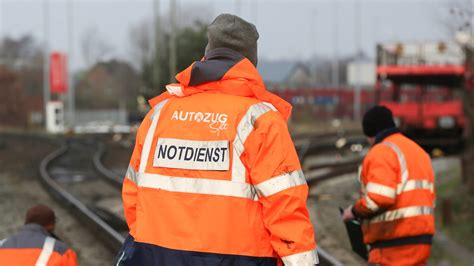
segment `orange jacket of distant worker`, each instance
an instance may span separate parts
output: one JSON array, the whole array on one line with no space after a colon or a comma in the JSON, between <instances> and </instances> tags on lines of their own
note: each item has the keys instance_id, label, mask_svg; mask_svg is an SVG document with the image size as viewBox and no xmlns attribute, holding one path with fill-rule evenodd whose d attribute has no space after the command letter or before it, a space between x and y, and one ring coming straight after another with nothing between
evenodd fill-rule
<instances>
[{"instance_id":1,"label":"orange jacket of distant worker","mask_svg":"<svg viewBox=\"0 0 474 266\"><path fill-rule=\"evenodd\" d=\"M123 198L125 214L130 230L133 248L125 247L119 257L119 265L282 265L313 265L317 263L313 228L306 205L308 190L286 123L292 107L276 96L266 91L257 70L250 61L238 53L226 48L218 48L211 51L203 61L193 63L189 68L177 75L178 84L167 85L167 92L151 100L153 110L148 113L138 130L135 146L123 186Z\"/></svg>"},{"instance_id":2,"label":"orange jacket of distant worker","mask_svg":"<svg viewBox=\"0 0 474 266\"><path fill-rule=\"evenodd\" d=\"M50 235L41 225L31 223L23 226L23 228L16 234L0 242L0 266L76 266L77 262L76 254L62 242Z\"/></svg>"},{"instance_id":3,"label":"orange jacket of distant worker","mask_svg":"<svg viewBox=\"0 0 474 266\"><path fill-rule=\"evenodd\" d=\"M418 145L395 130L379 140L370 150L363 162L360 175L361 189L361 197L352 208L355 216L364 218L362 227L364 235L364 242L372 247L369 257L369 262L385 265L392 265L389 259L392 250L397 263L393 265L410 265L409 261L425 261L429 255L429 248L435 231L433 214L435 201L434 182L434 176L429 155ZM420 258L409 257L404 256L411 248L419 248L417 253Z\"/></svg>"}]
</instances>

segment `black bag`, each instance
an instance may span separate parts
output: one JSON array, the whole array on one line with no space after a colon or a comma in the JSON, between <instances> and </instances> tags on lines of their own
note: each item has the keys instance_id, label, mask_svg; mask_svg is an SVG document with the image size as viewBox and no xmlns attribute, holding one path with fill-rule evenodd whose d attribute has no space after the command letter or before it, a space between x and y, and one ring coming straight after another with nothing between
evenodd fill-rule
<instances>
[{"instance_id":1,"label":"black bag","mask_svg":"<svg viewBox=\"0 0 474 266\"><path fill-rule=\"evenodd\" d=\"M368 259L368 253L367 246L364 244L363 239L363 235L361 227L360 222L358 219L355 219L344 222L348 236L350 240L351 246L353 251L365 260L367 261ZM343 208L339 208L342 216L344 210Z\"/></svg>"}]
</instances>

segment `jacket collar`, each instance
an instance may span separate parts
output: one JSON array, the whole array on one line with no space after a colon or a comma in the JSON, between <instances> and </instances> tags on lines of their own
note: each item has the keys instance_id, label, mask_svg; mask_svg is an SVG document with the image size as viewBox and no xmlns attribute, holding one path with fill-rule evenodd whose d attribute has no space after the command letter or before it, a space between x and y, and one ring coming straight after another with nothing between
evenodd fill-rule
<instances>
[{"instance_id":1,"label":"jacket collar","mask_svg":"<svg viewBox=\"0 0 474 266\"><path fill-rule=\"evenodd\" d=\"M176 78L180 84L187 86L198 86L205 83L223 80L228 80L230 77L223 77L230 69L241 61L245 59L241 54L230 49L226 48L218 48L212 50L200 61L195 62L189 67L181 73L177 74ZM246 79L255 79L259 77L248 75L255 73L246 73Z\"/></svg>"},{"instance_id":2,"label":"jacket collar","mask_svg":"<svg viewBox=\"0 0 474 266\"><path fill-rule=\"evenodd\" d=\"M153 106L166 99L173 97L183 97L204 92L216 92L239 96L255 98L262 101L270 103L280 112L283 117L287 120L291 114L291 105L279 97L267 91L262 79L254 65L246 58L236 51L226 48L218 48L210 51L202 61L196 62L180 73L175 76L179 84L172 84L165 86L168 91L148 101Z\"/></svg>"},{"instance_id":3,"label":"jacket collar","mask_svg":"<svg viewBox=\"0 0 474 266\"><path fill-rule=\"evenodd\" d=\"M379 143L383 141L383 140L391 135L398 133L400 133L400 131L397 127L393 127L384 130L380 132L375 136L375 140L374 145Z\"/></svg>"},{"instance_id":4,"label":"jacket collar","mask_svg":"<svg viewBox=\"0 0 474 266\"><path fill-rule=\"evenodd\" d=\"M30 224L25 224L21 229L21 231L26 231L39 233L43 235L49 236L50 234L44 227L38 224L34 223L28 223Z\"/></svg>"}]
</instances>

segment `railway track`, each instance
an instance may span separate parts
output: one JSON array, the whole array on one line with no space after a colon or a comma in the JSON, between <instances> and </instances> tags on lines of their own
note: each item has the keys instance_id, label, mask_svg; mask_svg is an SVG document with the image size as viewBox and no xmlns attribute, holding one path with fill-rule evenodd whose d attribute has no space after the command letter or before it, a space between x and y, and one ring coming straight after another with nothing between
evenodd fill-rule
<instances>
[{"instance_id":1,"label":"railway track","mask_svg":"<svg viewBox=\"0 0 474 266\"><path fill-rule=\"evenodd\" d=\"M110 169L104 165L103 161L102 161L106 151L105 144L101 143L100 143L97 151L94 155L93 160L94 167L102 174L111 185L120 189L122 185L122 183L124 176L123 174Z\"/></svg>"},{"instance_id":2,"label":"railway track","mask_svg":"<svg viewBox=\"0 0 474 266\"><path fill-rule=\"evenodd\" d=\"M107 188L108 185L94 172L92 162L86 156L91 153L77 153L78 149L86 149L91 150L93 143L74 143L64 144L59 148L44 158L40 165L40 174L43 183L52 196L65 206L73 211L77 218L93 230L97 237L101 239L113 251L118 251L125 239L126 229L126 224L112 212L100 205L101 200L107 200L98 195L99 190L95 189L95 195L91 194L86 197L87 192L80 188L85 182L89 182L89 188L101 186L100 194L106 190L108 195L112 188ZM84 169L77 169L78 163L88 166ZM120 194L116 198L120 201Z\"/></svg>"},{"instance_id":3,"label":"railway track","mask_svg":"<svg viewBox=\"0 0 474 266\"><path fill-rule=\"evenodd\" d=\"M84 193L84 186L91 188L99 186L111 189L120 197L118 190L121 186L123 175L105 166L102 160L106 149L104 145L99 143L75 140L61 147L43 159L40 167L40 171L43 182L52 195L67 207L72 209L79 219L92 228L100 239L113 251L118 251L126 234L126 224L123 218L100 205L100 195ZM332 152L347 152L353 150L354 146L361 145L365 142L360 136L348 136L342 142L340 136L326 134L322 136L306 136L297 142L295 146L302 162L310 157ZM309 174L308 183L311 186L315 184L342 174L355 171L361 158L356 158L342 162L314 163L305 171ZM320 265L343 265L339 260L332 256L325 250L318 246L318 252L320 260ZM325 173L318 173L313 176L309 173L326 169ZM95 154L92 158L86 154ZM87 167L79 169L78 165Z\"/></svg>"}]
</instances>

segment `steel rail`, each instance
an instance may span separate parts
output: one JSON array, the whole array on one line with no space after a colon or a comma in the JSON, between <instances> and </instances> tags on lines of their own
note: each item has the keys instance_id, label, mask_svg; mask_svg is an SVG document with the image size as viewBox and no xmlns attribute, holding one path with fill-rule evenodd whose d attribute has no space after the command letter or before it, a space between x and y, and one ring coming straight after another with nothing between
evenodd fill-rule
<instances>
[{"instance_id":1,"label":"steel rail","mask_svg":"<svg viewBox=\"0 0 474 266\"><path fill-rule=\"evenodd\" d=\"M112 251L117 252L120 248L125 239L122 235L108 224L92 210L82 202L63 188L53 179L48 171L50 164L65 154L68 150L68 146L63 144L60 148L47 155L41 162L39 168L41 180L43 184L51 195L66 207L72 210L75 215L83 222L93 229L95 234L105 242Z\"/></svg>"}]
</instances>

